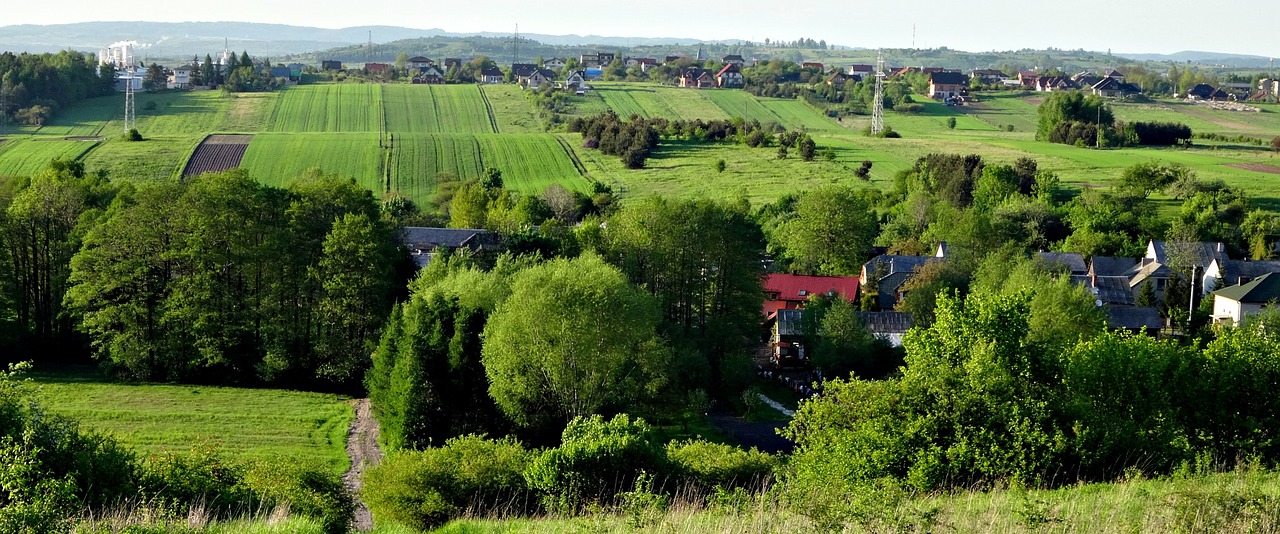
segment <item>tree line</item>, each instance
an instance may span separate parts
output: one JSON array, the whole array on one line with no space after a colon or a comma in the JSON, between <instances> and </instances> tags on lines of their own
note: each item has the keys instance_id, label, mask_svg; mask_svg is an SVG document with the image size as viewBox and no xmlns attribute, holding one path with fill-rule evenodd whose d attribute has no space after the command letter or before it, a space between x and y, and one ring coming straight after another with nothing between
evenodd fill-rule
<instances>
[{"instance_id":1,"label":"tree line","mask_svg":"<svg viewBox=\"0 0 1280 534\"><path fill-rule=\"evenodd\" d=\"M0 123L12 121L35 125L41 125L64 108L87 98L112 94L115 86L114 71L109 65L99 68L93 55L68 50L50 54L15 54L11 52L0 53Z\"/></svg>"}]
</instances>

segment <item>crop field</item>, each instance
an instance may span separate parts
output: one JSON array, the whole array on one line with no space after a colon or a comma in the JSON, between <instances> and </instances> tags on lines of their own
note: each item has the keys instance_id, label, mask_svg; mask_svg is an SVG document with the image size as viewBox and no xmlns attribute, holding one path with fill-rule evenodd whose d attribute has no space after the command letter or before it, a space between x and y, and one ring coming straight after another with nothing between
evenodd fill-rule
<instances>
[{"instance_id":1,"label":"crop field","mask_svg":"<svg viewBox=\"0 0 1280 534\"><path fill-rule=\"evenodd\" d=\"M447 172L465 180L478 177L485 167L501 169L505 187L526 192L540 192L553 183L558 183L571 190L590 191L590 184L575 165L571 150L551 134L406 134L396 135L393 159L393 189L416 201L428 198L434 191L434 178L438 173Z\"/></svg>"},{"instance_id":2,"label":"crop field","mask_svg":"<svg viewBox=\"0 0 1280 534\"><path fill-rule=\"evenodd\" d=\"M183 177L197 176L204 173L225 171L239 166L245 152L252 139L253 135L211 135L200 143L188 161L182 173Z\"/></svg>"},{"instance_id":3,"label":"crop field","mask_svg":"<svg viewBox=\"0 0 1280 534\"><path fill-rule=\"evenodd\" d=\"M255 135L245 152L240 167L247 170L254 179L266 184L283 187L313 168L318 168L327 173L353 179L378 195L386 190L383 172L382 150L378 147L378 134L374 132L350 134L315 133L297 134L285 134L275 133Z\"/></svg>"},{"instance_id":4,"label":"crop field","mask_svg":"<svg viewBox=\"0 0 1280 534\"><path fill-rule=\"evenodd\" d=\"M386 85L382 92L386 117L386 129L391 132L400 133L495 133L495 121L491 116L485 103L485 98L476 85L401 85Z\"/></svg>"},{"instance_id":5,"label":"crop field","mask_svg":"<svg viewBox=\"0 0 1280 534\"><path fill-rule=\"evenodd\" d=\"M345 450L348 427L353 416L352 406L336 395L278 390L193 386L107 383L85 374L39 375L34 380L40 402L50 412L78 419L83 427L111 435L144 456L164 451L185 452L194 446L212 445L231 457L246 459L278 458L294 462L312 463L340 474L350 466Z\"/></svg>"},{"instance_id":6,"label":"crop field","mask_svg":"<svg viewBox=\"0 0 1280 534\"><path fill-rule=\"evenodd\" d=\"M728 115L699 91L653 85L621 84L597 84L596 91L607 106L615 111L618 116L625 118L635 114L648 118L721 120L728 119Z\"/></svg>"},{"instance_id":7,"label":"crop field","mask_svg":"<svg viewBox=\"0 0 1280 534\"><path fill-rule=\"evenodd\" d=\"M479 90L488 103L500 133L535 133L542 132L544 128L542 123L533 104L520 88L514 85L496 84L479 86Z\"/></svg>"},{"instance_id":8,"label":"crop field","mask_svg":"<svg viewBox=\"0 0 1280 534\"><path fill-rule=\"evenodd\" d=\"M781 119L782 123L789 128L811 132L838 131L844 129L834 121L800 100L774 99L761 99L762 105Z\"/></svg>"},{"instance_id":9,"label":"crop field","mask_svg":"<svg viewBox=\"0 0 1280 534\"><path fill-rule=\"evenodd\" d=\"M763 105L759 99L745 92L736 90L704 90L703 94L720 108L728 116L734 118L741 117L748 121L755 120L763 124L772 123L777 123L789 128L795 127L785 123L782 119L767 107Z\"/></svg>"},{"instance_id":10,"label":"crop field","mask_svg":"<svg viewBox=\"0 0 1280 534\"><path fill-rule=\"evenodd\" d=\"M74 160L79 159L96 146L98 141L90 141L31 138L9 139L0 144L0 176L29 176L44 168L53 159Z\"/></svg>"},{"instance_id":11,"label":"crop field","mask_svg":"<svg viewBox=\"0 0 1280 534\"><path fill-rule=\"evenodd\" d=\"M380 132L383 112L381 108L383 86L370 84L320 84L289 87L280 94L274 109L269 130L273 132Z\"/></svg>"}]
</instances>

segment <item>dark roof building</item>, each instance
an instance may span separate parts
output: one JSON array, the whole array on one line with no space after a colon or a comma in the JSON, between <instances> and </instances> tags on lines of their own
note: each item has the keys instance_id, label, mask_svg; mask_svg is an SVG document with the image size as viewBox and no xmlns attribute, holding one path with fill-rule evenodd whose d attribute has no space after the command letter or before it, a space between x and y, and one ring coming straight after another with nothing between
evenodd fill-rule
<instances>
[{"instance_id":1,"label":"dark roof building","mask_svg":"<svg viewBox=\"0 0 1280 534\"><path fill-rule=\"evenodd\" d=\"M466 248L478 253L499 249L503 246L497 233L481 229L461 229L418 227L406 227L401 229L401 241L409 251L415 263L420 269L428 264L437 248L453 249Z\"/></svg>"}]
</instances>

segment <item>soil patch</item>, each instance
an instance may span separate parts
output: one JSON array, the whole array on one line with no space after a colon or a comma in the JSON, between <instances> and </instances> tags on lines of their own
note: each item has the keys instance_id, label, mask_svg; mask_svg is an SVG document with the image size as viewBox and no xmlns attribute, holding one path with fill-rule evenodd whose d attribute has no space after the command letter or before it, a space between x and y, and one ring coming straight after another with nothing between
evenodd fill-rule
<instances>
[{"instance_id":1,"label":"soil patch","mask_svg":"<svg viewBox=\"0 0 1280 534\"><path fill-rule=\"evenodd\" d=\"M368 398L354 401L355 415L352 421L348 437L347 452L351 462L351 467L343 477L344 485L356 500L357 510L352 526L353 530L366 533L374 528L371 513L359 497L359 493L362 487L362 475L367 468L378 464L382 458L382 452L377 442L379 434L379 427L370 410L370 402Z\"/></svg>"},{"instance_id":2,"label":"soil patch","mask_svg":"<svg viewBox=\"0 0 1280 534\"><path fill-rule=\"evenodd\" d=\"M1280 166L1278 166L1267 164L1258 164L1231 164L1225 165L1229 167L1247 170L1256 172L1272 174L1280 174Z\"/></svg>"}]
</instances>

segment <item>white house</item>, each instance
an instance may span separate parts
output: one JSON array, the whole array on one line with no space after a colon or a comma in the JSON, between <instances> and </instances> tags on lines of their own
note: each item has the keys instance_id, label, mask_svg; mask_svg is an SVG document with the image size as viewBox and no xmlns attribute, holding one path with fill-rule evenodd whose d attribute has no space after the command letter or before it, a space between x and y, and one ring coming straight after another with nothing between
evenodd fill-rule
<instances>
[{"instance_id":1,"label":"white house","mask_svg":"<svg viewBox=\"0 0 1280 534\"><path fill-rule=\"evenodd\" d=\"M1269 273L1246 283L1237 285L1214 292L1214 309L1212 317L1215 323L1238 326L1250 315L1260 312L1263 308L1280 299L1280 274L1274 273Z\"/></svg>"},{"instance_id":2,"label":"white house","mask_svg":"<svg viewBox=\"0 0 1280 534\"><path fill-rule=\"evenodd\" d=\"M186 65L174 68L172 72L168 77L167 87L170 89L187 89L191 87L191 76L192 72L198 70L200 66Z\"/></svg>"}]
</instances>

